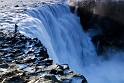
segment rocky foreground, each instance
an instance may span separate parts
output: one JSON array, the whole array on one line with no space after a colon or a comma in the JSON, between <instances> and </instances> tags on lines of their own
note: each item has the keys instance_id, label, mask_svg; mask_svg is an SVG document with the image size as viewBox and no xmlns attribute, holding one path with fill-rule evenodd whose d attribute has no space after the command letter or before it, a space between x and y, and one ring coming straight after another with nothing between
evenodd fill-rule
<instances>
[{"instance_id":1,"label":"rocky foreground","mask_svg":"<svg viewBox=\"0 0 124 83\"><path fill-rule=\"evenodd\" d=\"M12 31L8 31L0 30L0 83L87 83L87 81L83 75L74 73L69 68L68 64L54 64L52 63L53 61L49 56L47 53L47 50L37 38L30 38L20 34L21 33L16 33Z\"/></svg>"}]
</instances>

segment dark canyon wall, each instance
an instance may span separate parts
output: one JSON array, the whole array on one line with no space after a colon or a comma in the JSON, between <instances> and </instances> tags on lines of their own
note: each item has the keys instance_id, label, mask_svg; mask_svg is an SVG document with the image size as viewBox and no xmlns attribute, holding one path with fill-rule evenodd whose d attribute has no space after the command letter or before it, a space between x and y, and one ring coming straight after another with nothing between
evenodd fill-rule
<instances>
[{"instance_id":1,"label":"dark canyon wall","mask_svg":"<svg viewBox=\"0 0 124 83\"><path fill-rule=\"evenodd\" d=\"M81 2L77 4L78 6L78 15L80 18L81 24L83 25L83 29L86 31L90 31L92 34L89 35L92 37L92 41L96 47L97 49L98 54L101 54L106 48L107 47L112 47L116 48L115 47L119 49L123 49L124 45L124 15L123 17L124 13L124 2L122 1L109 1L103 2L97 1L99 2L91 1L83 1L85 2Z\"/></svg>"}]
</instances>

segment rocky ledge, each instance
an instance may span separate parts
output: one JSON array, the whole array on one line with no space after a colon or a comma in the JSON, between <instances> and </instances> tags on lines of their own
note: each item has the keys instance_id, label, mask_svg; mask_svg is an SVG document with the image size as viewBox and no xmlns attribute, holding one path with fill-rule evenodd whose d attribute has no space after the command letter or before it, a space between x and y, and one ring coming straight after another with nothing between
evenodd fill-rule
<instances>
[{"instance_id":1,"label":"rocky ledge","mask_svg":"<svg viewBox=\"0 0 124 83\"><path fill-rule=\"evenodd\" d=\"M87 83L87 81L83 75L79 74L73 73L73 71L70 71L68 64L54 64L52 63L53 61L49 56L47 53L47 50L37 38L30 38L20 34L21 33L16 33L12 31L6 31L0 30L0 83Z\"/></svg>"}]
</instances>

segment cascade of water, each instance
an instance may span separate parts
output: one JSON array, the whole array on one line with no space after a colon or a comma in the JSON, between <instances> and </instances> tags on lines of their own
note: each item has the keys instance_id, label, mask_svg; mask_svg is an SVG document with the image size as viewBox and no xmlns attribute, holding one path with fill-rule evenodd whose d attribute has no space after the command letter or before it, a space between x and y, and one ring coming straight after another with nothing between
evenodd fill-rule
<instances>
[{"instance_id":1,"label":"cascade of water","mask_svg":"<svg viewBox=\"0 0 124 83\"><path fill-rule=\"evenodd\" d=\"M90 39L86 33L84 33L80 24L79 19L77 16L71 13L69 7L65 4L60 4L56 5L47 5L43 7L39 7L28 11L25 13L31 16L27 22L23 21L25 22L21 22L25 24L31 25L30 27L21 29L21 31L24 30L26 31L26 36L28 33L32 36L38 37L47 48L49 53L50 57L54 58L55 61L59 61L59 63L68 63L71 67L71 68L75 70L75 64L78 68L76 69L79 69L84 65L88 64L94 60L91 59L86 57L88 56L93 57L97 54L95 54L94 46L93 48L91 41L90 43ZM83 60L84 58L90 61L86 62ZM52 53L50 52L52 49ZM43 38L44 36L44 40ZM54 55L52 54L54 53ZM56 56L57 58L55 58Z\"/></svg>"},{"instance_id":2,"label":"cascade of water","mask_svg":"<svg viewBox=\"0 0 124 83\"><path fill-rule=\"evenodd\" d=\"M71 13L69 7L65 4L56 4L52 5L48 5L34 8L25 12L26 19L23 20L19 22L19 31L24 34L31 37L36 37L41 40L41 41L46 48L47 48L49 56L54 59L54 63L68 63L72 70L84 74L90 83L123 83L124 81L122 78L124 75L124 73L121 73L120 77L119 74L124 68L123 67L121 68L122 63L120 62L119 61L120 65L116 65L119 64L112 60L107 62L101 63L100 62L95 51L95 49L91 41L91 39L82 29L79 19L76 15ZM118 68L114 70L114 66L115 64ZM114 71L109 72L107 71L109 70L113 70ZM114 74L112 73L117 72ZM110 75L107 74L109 73Z\"/></svg>"}]
</instances>

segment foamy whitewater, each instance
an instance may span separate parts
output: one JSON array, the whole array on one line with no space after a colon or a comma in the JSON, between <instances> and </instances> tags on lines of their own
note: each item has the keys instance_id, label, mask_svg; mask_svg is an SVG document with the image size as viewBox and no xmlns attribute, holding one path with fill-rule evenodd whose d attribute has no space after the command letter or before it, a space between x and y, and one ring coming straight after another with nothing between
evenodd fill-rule
<instances>
[{"instance_id":1,"label":"foamy whitewater","mask_svg":"<svg viewBox=\"0 0 124 83\"><path fill-rule=\"evenodd\" d=\"M111 56L111 59L105 61L100 59L97 55L96 50L91 41L91 39L88 35L88 33L84 32L81 25L80 26L80 21L79 17L74 14L71 13L69 8L68 5L64 4L51 4L53 5L48 5L36 7L28 10L22 14L19 14L17 15L15 20L16 20L19 27L19 31L23 34L30 37L36 37L41 40L41 41L43 44L47 49L49 55L54 61L54 63L65 63L69 64L70 68L74 71L82 74L85 76L89 83L124 83L124 72L123 60L124 60L122 56L124 53L122 52L118 52L114 51L111 53L106 54ZM18 20L20 17L21 16L22 20ZM120 57L121 55L121 59Z\"/></svg>"}]
</instances>

